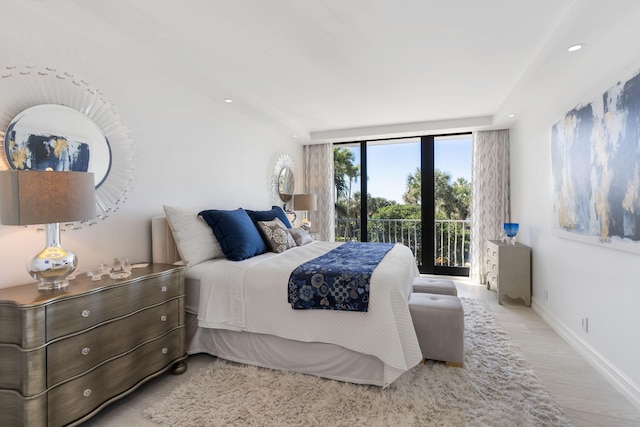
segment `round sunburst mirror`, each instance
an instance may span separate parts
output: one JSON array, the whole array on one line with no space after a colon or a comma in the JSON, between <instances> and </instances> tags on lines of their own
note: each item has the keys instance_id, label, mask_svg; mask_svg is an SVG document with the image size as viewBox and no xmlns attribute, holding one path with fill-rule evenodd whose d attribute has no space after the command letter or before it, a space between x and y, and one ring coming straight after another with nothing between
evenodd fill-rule
<instances>
[{"instance_id":1,"label":"round sunburst mirror","mask_svg":"<svg viewBox=\"0 0 640 427\"><path fill-rule=\"evenodd\" d=\"M17 169L43 170L48 169L93 172L95 177L97 218L104 219L122 203L131 189L135 175L136 156L131 133L111 103L104 98L101 92L71 74L57 71L53 68L19 67L5 67L0 75L0 170Z\"/></svg>"},{"instance_id":2,"label":"round sunburst mirror","mask_svg":"<svg viewBox=\"0 0 640 427\"><path fill-rule=\"evenodd\" d=\"M292 157L287 154L283 154L278 159L273 170L271 181L271 194L272 202L279 205L282 203L285 205L290 202L294 193L295 186L294 167L294 162Z\"/></svg>"}]
</instances>

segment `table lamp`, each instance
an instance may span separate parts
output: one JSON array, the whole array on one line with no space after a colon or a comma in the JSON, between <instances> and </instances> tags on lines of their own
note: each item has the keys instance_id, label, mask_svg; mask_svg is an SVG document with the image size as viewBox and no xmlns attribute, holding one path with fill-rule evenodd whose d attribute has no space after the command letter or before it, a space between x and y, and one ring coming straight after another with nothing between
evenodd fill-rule
<instances>
[{"instance_id":1,"label":"table lamp","mask_svg":"<svg viewBox=\"0 0 640 427\"><path fill-rule=\"evenodd\" d=\"M311 224L307 217L307 211L313 211L317 209L317 194L297 194L293 196L293 209L299 211L304 211L304 217L301 222L301 228L302 228L310 232Z\"/></svg>"},{"instance_id":2,"label":"table lamp","mask_svg":"<svg viewBox=\"0 0 640 427\"><path fill-rule=\"evenodd\" d=\"M95 217L96 208L94 174L85 172L18 170L0 171L0 222L5 225L24 225L45 224L46 247L27 262L27 271L34 279L39 280L38 289L45 290L62 288L68 285L68 277L77 267L77 254L60 246L60 223L90 220Z\"/></svg>"}]
</instances>

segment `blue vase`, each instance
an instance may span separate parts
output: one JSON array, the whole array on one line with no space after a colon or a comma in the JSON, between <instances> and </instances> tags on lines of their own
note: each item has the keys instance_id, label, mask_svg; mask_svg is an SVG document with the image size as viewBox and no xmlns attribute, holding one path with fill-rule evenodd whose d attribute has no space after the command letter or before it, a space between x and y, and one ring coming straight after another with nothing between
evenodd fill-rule
<instances>
[{"instance_id":1,"label":"blue vase","mask_svg":"<svg viewBox=\"0 0 640 427\"><path fill-rule=\"evenodd\" d=\"M508 238L508 242L511 244L515 244L515 238L517 233L519 229L519 224L517 223L504 223L503 225L503 229L505 234Z\"/></svg>"}]
</instances>

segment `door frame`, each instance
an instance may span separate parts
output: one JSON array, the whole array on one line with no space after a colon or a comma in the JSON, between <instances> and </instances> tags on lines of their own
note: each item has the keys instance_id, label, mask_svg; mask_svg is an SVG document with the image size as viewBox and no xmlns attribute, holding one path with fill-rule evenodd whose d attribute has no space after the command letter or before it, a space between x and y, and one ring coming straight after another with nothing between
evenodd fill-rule
<instances>
[{"instance_id":1,"label":"door frame","mask_svg":"<svg viewBox=\"0 0 640 427\"><path fill-rule=\"evenodd\" d=\"M419 136L370 139L359 141L334 143L333 146L349 145L354 146L359 144L360 154L360 190L361 194L360 207L360 239L364 242L368 241L367 196L367 142L374 142L420 138L421 159L420 166L422 172L421 181L421 223L422 227L421 240L421 263L419 270L421 274L427 274L457 276L469 276L469 267L462 267L440 266L435 265L435 187L434 183L435 173L435 158L434 151L436 138L472 135L472 132L457 132L459 133L425 135ZM425 247L424 242L433 242Z\"/></svg>"}]
</instances>

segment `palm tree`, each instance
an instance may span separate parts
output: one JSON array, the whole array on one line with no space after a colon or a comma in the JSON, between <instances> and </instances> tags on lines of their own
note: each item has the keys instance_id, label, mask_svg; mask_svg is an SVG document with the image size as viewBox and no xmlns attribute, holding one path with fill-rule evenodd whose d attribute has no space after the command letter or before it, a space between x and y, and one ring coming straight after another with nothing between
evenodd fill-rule
<instances>
[{"instance_id":1,"label":"palm tree","mask_svg":"<svg viewBox=\"0 0 640 427\"><path fill-rule=\"evenodd\" d=\"M470 183L465 179L460 177L455 182L451 183L451 177L449 173L434 169L434 193L436 214L436 218L441 219L458 219L463 220L468 218L470 209L471 187ZM407 186L403 198L404 202L411 205L421 203L421 168L417 167L415 172L407 176Z\"/></svg>"},{"instance_id":2,"label":"palm tree","mask_svg":"<svg viewBox=\"0 0 640 427\"><path fill-rule=\"evenodd\" d=\"M354 164L355 156L353 152L348 148L334 148L334 184L336 188L336 204L339 205L342 198L346 204L345 209L347 213L351 211L352 193L352 184L356 182L360 174L360 166ZM349 237L349 222L345 230L345 238ZM343 209L336 209L336 212L340 212Z\"/></svg>"},{"instance_id":3,"label":"palm tree","mask_svg":"<svg viewBox=\"0 0 640 427\"><path fill-rule=\"evenodd\" d=\"M354 157L352 152L345 148L334 148L334 183L336 191L336 202L342 197L347 197L348 192L348 188L346 180L347 172L349 168L349 164L353 164Z\"/></svg>"},{"instance_id":4,"label":"palm tree","mask_svg":"<svg viewBox=\"0 0 640 427\"><path fill-rule=\"evenodd\" d=\"M465 178L459 177L453 184L452 188L455 196L456 203L456 207L457 219L464 220L468 218L470 214L471 198L471 185Z\"/></svg>"},{"instance_id":5,"label":"palm tree","mask_svg":"<svg viewBox=\"0 0 640 427\"><path fill-rule=\"evenodd\" d=\"M449 173L434 169L434 190L435 212L436 219L445 219L443 220L455 219L454 217L456 202L455 196L452 187L450 183L451 177Z\"/></svg>"},{"instance_id":6,"label":"palm tree","mask_svg":"<svg viewBox=\"0 0 640 427\"><path fill-rule=\"evenodd\" d=\"M421 203L421 169L419 166L414 173L407 176L407 184L406 191L403 195L403 201L407 204L411 204L413 205Z\"/></svg>"}]
</instances>

